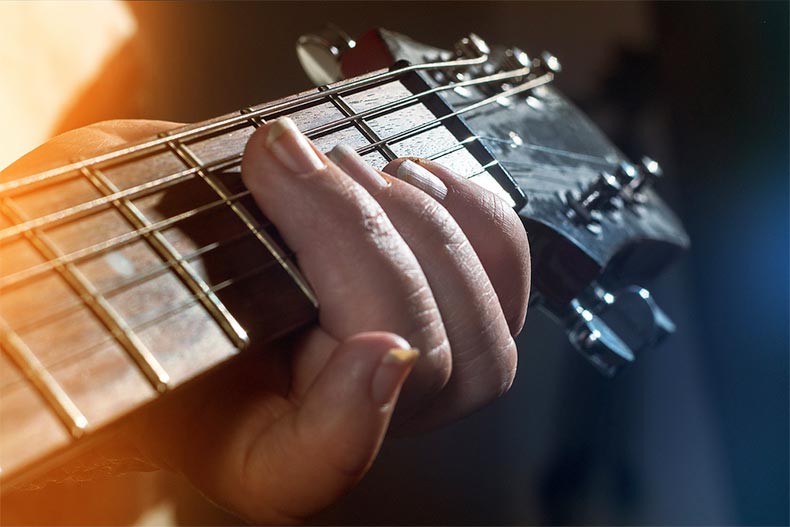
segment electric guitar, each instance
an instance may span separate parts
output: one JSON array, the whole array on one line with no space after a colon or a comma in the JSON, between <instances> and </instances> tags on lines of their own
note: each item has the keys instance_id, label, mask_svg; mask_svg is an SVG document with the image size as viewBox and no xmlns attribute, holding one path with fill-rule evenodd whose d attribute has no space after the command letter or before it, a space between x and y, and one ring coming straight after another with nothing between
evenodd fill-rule
<instances>
[{"instance_id":1,"label":"electric guitar","mask_svg":"<svg viewBox=\"0 0 790 527\"><path fill-rule=\"evenodd\" d=\"M335 28L300 38L297 55L319 88L179 129L88 159L75 160L54 169L0 183L0 477L5 487L28 480L59 464L68 453L87 448L119 422L242 352L261 350L267 343L315 322L319 305L287 248L240 181L239 166L244 145L256 127L269 120L288 114L317 146L327 151L340 141L353 147L377 169L398 156L417 156L436 160L498 195L519 213L529 234L533 255L533 306L549 312L565 329L572 344L607 376L673 331L673 324L640 284L657 275L690 243L681 224L651 187L662 171L649 157L634 166L550 83L561 70L559 60L547 52L533 58L517 48L491 48L475 34L458 41L453 52L427 46L386 30L373 30L355 42Z\"/></svg>"}]
</instances>

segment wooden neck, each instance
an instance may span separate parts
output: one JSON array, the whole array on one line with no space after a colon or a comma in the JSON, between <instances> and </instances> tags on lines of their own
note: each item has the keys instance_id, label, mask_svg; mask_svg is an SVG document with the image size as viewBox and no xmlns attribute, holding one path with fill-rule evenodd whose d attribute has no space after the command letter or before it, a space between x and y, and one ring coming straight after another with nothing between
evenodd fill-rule
<instances>
[{"instance_id":1,"label":"wooden neck","mask_svg":"<svg viewBox=\"0 0 790 527\"><path fill-rule=\"evenodd\" d=\"M247 139L262 121L288 114L323 151L341 142L356 148L377 169L398 156L417 156L436 159L515 203L494 170L493 160L468 149L470 134L435 97L427 98L428 86L418 78L377 73L364 80L357 79L187 127L98 157L0 184L0 347L0 396L3 404L0 437L0 465L5 475L16 472L48 452L59 450L230 358L249 345L256 348L316 319L316 301L273 226L259 211L240 180L239 163Z\"/></svg>"}]
</instances>

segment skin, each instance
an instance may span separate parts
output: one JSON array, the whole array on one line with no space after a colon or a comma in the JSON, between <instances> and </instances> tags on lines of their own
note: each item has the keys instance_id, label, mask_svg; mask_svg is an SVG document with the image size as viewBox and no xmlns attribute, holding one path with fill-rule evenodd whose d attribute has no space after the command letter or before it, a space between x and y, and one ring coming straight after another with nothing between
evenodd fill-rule
<instances>
[{"instance_id":1,"label":"skin","mask_svg":"<svg viewBox=\"0 0 790 527\"><path fill-rule=\"evenodd\" d=\"M387 185L374 189L315 150L324 168L295 172L280 160L266 141L272 124L266 124L250 138L242 163L242 176L258 205L279 229L319 298L321 324L269 353L244 359L219 374L210 395L197 389L178 408L161 410L139 425L147 431L137 446L155 464L184 473L207 497L253 523L299 523L333 503L359 481L373 461L388 430L396 435L428 430L463 417L505 393L513 381L517 360L513 337L523 328L530 286L528 241L518 216L499 198L434 163L417 160L447 186L447 194L440 202L414 186L386 174ZM110 121L63 134L28 154L0 175L4 180L48 168L51 162L96 154L122 143L144 138L179 125L160 121ZM385 173L395 174L402 159L385 166ZM392 350L417 348L420 355ZM279 138L286 149L292 137Z\"/></svg>"}]
</instances>

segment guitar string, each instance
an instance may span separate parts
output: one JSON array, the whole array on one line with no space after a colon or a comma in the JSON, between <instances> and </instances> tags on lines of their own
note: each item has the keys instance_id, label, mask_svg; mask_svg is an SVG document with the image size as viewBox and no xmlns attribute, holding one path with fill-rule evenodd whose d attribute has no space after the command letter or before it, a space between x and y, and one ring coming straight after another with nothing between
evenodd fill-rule
<instances>
[{"instance_id":1,"label":"guitar string","mask_svg":"<svg viewBox=\"0 0 790 527\"><path fill-rule=\"evenodd\" d=\"M64 264L78 261L98 253L105 252L118 246L127 244L152 231L171 226L199 213L226 203L229 204L248 195L250 191L243 191L228 197L228 200L218 200L154 223L148 226L64 255L60 257L28 268L0 278L0 289L39 275ZM362 155L369 153L371 146L396 142L438 126L447 120L493 103L498 99L512 96L544 84L551 81L553 74L549 73L542 76L452 112L408 129L388 136L375 143L361 147L355 150Z\"/></svg>"},{"instance_id":2,"label":"guitar string","mask_svg":"<svg viewBox=\"0 0 790 527\"><path fill-rule=\"evenodd\" d=\"M158 324L170 317L177 315L190 309L200 301L201 297L198 293L165 311L136 324L130 328L136 333ZM82 360L107 343L114 341L110 335L105 335L102 339L84 348L69 355L43 365L49 370L53 370L61 365L76 362ZM209 288L208 293L216 293L252 278L264 272L275 264L276 260L271 260L240 275L229 278ZM0 385L0 393L6 393L16 385L22 383L25 379L18 379ZM185 258L193 257L211 250L207 246L185 256ZM39 322L52 323L54 317L59 313L52 313ZM468 179L474 178L487 172L483 170L470 175ZM251 233L243 233L242 237L251 236ZM38 322L28 326L40 326ZM168 266L163 266L164 270Z\"/></svg>"},{"instance_id":3,"label":"guitar string","mask_svg":"<svg viewBox=\"0 0 790 527\"><path fill-rule=\"evenodd\" d=\"M109 297L122 291L156 278L178 263L175 261L167 261L151 266L146 270L99 290L101 296ZM211 243L183 255L181 260L191 261L200 256L204 256L236 242L240 242L247 238L253 239L256 232L272 225L270 221L266 223L254 225L255 231L246 230L228 238ZM57 311L47 314L40 318L27 321L16 329L19 332L23 332L52 323L76 311L85 304L76 301L75 302L62 307ZM435 160L461 149L464 145L459 145L444 149L427 157L428 159ZM483 167L483 169L468 176L467 179L472 179L486 173L488 167ZM12 285L17 285L25 281L23 281Z\"/></svg>"},{"instance_id":4,"label":"guitar string","mask_svg":"<svg viewBox=\"0 0 790 527\"><path fill-rule=\"evenodd\" d=\"M179 141L244 122L256 117L262 117L267 113L289 111L317 100L325 100L328 96L356 90L357 88L374 86L380 83L396 79L410 72L426 70L438 70L452 68L463 68L483 64L488 61L488 54L480 57L469 59L459 59L422 64L409 65L401 68L380 73L375 73L337 85L324 91L318 91L302 95L280 102L267 103L246 113L191 126L164 137L142 141L110 152L5 183L0 183L0 194L7 191L40 182L103 162L131 156L164 145L169 141Z\"/></svg>"},{"instance_id":5,"label":"guitar string","mask_svg":"<svg viewBox=\"0 0 790 527\"><path fill-rule=\"evenodd\" d=\"M207 294L216 293L255 277L276 264L276 260L271 260L263 264L255 267L240 275L225 280L211 287L204 293L196 294L161 313L129 328L136 333L139 333L147 328L158 324L170 317L189 310ZM56 369L59 365L77 362L90 355L102 346L110 342L115 342L111 334L106 334L102 339L76 352L49 363L42 365L49 371ZM5 394L16 385L24 384L27 379L21 378L0 385L0 393Z\"/></svg>"},{"instance_id":6,"label":"guitar string","mask_svg":"<svg viewBox=\"0 0 790 527\"><path fill-rule=\"evenodd\" d=\"M149 266L141 272L123 279L97 290L97 294L107 298L159 277L179 263L179 259L173 261L159 262ZM69 295L70 300L75 301L37 319L26 321L15 329L19 334L52 323L77 311L85 305L79 299ZM207 244L183 255L181 261L191 262L200 256L204 256L245 240L245 238L253 239L255 233L247 229L231 237ZM256 232L271 225L270 223L265 225L256 225Z\"/></svg>"},{"instance_id":7,"label":"guitar string","mask_svg":"<svg viewBox=\"0 0 790 527\"><path fill-rule=\"evenodd\" d=\"M187 179L196 177L200 167L185 170L121 191L98 198L15 225L0 230L0 241L19 235L28 230L55 225L74 217L81 217L90 213L95 208L107 209L113 201L124 198L137 198L160 190L157 184L161 182L163 189ZM407 106L412 102L430 95L456 88L490 83L501 80L506 80L525 75L529 71L528 67L460 82L449 85L443 85L385 103L356 114L348 116L308 129L303 132L309 138L328 133L333 133L342 129L346 124L363 119L377 117L381 114L391 113ZM212 162L214 164L228 163L241 158L242 153L238 153ZM198 141L206 136L193 138ZM208 165L204 169L216 168ZM263 118L270 117L275 114L269 114Z\"/></svg>"}]
</instances>

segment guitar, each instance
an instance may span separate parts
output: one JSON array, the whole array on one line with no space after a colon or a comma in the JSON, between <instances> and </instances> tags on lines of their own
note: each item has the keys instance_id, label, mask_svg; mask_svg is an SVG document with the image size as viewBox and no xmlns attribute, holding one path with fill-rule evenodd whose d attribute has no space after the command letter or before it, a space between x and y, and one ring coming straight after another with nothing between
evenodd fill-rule
<instances>
[{"instance_id":1,"label":"guitar","mask_svg":"<svg viewBox=\"0 0 790 527\"><path fill-rule=\"evenodd\" d=\"M324 151L341 142L350 145L377 169L400 155L434 159L498 195L519 213L529 234L533 255L533 307L543 309L565 328L572 344L607 376L673 331L673 324L640 284L658 274L690 243L680 223L651 187L662 171L649 157L635 167L550 83L561 70L559 60L546 52L536 59L517 49L491 48L475 34L460 40L452 53L385 30L374 30L355 42L335 28L301 38L297 50L310 77L322 86L293 96L178 129L87 159L75 160L57 168L0 183L0 477L5 486L27 481L56 466L70 453L86 449L129 416L228 361L315 322L318 305L310 287L272 224L260 212L240 180L239 165L245 141L261 123L287 114Z\"/></svg>"}]
</instances>

